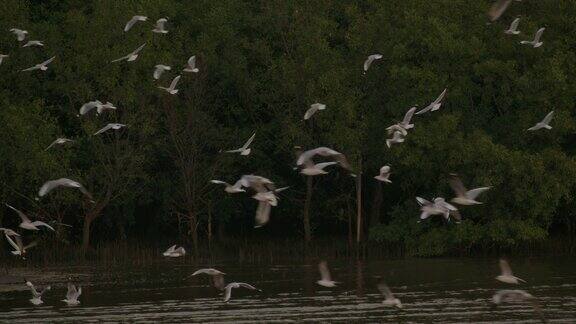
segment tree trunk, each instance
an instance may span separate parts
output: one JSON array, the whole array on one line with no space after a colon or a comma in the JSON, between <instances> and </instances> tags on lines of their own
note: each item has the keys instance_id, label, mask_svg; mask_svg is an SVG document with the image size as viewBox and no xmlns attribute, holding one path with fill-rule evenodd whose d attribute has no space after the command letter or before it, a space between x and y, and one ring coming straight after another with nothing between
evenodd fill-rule
<instances>
[{"instance_id":1,"label":"tree trunk","mask_svg":"<svg viewBox=\"0 0 576 324\"><path fill-rule=\"evenodd\" d=\"M196 252L198 251L198 241L197 224L197 220L195 215L193 212L189 211L189 217L190 231L193 243L195 253Z\"/></svg>"},{"instance_id":2,"label":"tree trunk","mask_svg":"<svg viewBox=\"0 0 576 324\"><path fill-rule=\"evenodd\" d=\"M83 227L83 232L82 249L83 251L87 251L90 245L91 224L92 224L93 219L91 215L89 214L85 216Z\"/></svg>"},{"instance_id":3,"label":"tree trunk","mask_svg":"<svg viewBox=\"0 0 576 324\"><path fill-rule=\"evenodd\" d=\"M371 215L368 226L371 228L380 224L380 219L382 200L382 185L380 181L376 181L375 185L376 189L374 193L374 198Z\"/></svg>"},{"instance_id":4,"label":"tree trunk","mask_svg":"<svg viewBox=\"0 0 576 324\"><path fill-rule=\"evenodd\" d=\"M305 204L304 209L304 217L303 222L304 228L305 242L311 242L312 238L312 235L310 225L310 210L312 194L313 186L313 180L312 176L307 176L306 183L307 187Z\"/></svg>"},{"instance_id":5,"label":"tree trunk","mask_svg":"<svg viewBox=\"0 0 576 324\"><path fill-rule=\"evenodd\" d=\"M357 243L360 243L362 240L362 175L361 171L360 171L357 176L356 180L356 188L357 210Z\"/></svg>"}]
</instances>

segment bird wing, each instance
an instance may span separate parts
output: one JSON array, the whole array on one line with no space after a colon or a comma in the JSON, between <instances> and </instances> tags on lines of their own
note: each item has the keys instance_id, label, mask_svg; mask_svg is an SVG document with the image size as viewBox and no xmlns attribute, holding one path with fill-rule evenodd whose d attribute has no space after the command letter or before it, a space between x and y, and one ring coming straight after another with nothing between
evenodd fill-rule
<instances>
[{"instance_id":1,"label":"bird wing","mask_svg":"<svg viewBox=\"0 0 576 324\"><path fill-rule=\"evenodd\" d=\"M54 141L45 149L45 151L49 149L58 143L58 139Z\"/></svg>"},{"instance_id":2,"label":"bird wing","mask_svg":"<svg viewBox=\"0 0 576 324\"><path fill-rule=\"evenodd\" d=\"M29 281L27 281L26 284L30 289L33 296L34 297L41 297L41 293L37 293L39 292L36 290L34 285Z\"/></svg>"},{"instance_id":3,"label":"bird wing","mask_svg":"<svg viewBox=\"0 0 576 324\"><path fill-rule=\"evenodd\" d=\"M224 299L224 302L228 302L230 300L231 296L231 291L233 287L233 283L229 284L225 287Z\"/></svg>"},{"instance_id":4,"label":"bird wing","mask_svg":"<svg viewBox=\"0 0 576 324\"><path fill-rule=\"evenodd\" d=\"M175 89L181 77L180 75L179 75L175 77L172 81L169 88L173 90L174 89Z\"/></svg>"},{"instance_id":5,"label":"bird wing","mask_svg":"<svg viewBox=\"0 0 576 324\"><path fill-rule=\"evenodd\" d=\"M16 251L20 251L20 248L19 247L14 240L13 240L7 235L5 235L6 238L9 243Z\"/></svg>"},{"instance_id":6,"label":"bird wing","mask_svg":"<svg viewBox=\"0 0 576 324\"><path fill-rule=\"evenodd\" d=\"M249 284L245 283L238 283L239 286L245 288L252 290L258 290L257 288Z\"/></svg>"},{"instance_id":7,"label":"bird wing","mask_svg":"<svg viewBox=\"0 0 576 324\"><path fill-rule=\"evenodd\" d=\"M187 63L189 67L194 68L195 68L196 60L195 54L194 56L192 56L188 59Z\"/></svg>"},{"instance_id":8,"label":"bird wing","mask_svg":"<svg viewBox=\"0 0 576 324\"><path fill-rule=\"evenodd\" d=\"M513 274L508 262L504 259L500 259L499 263L502 274L503 275L505 275L512 276Z\"/></svg>"},{"instance_id":9,"label":"bird wing","mask_svg":"<svg viewBox=\"0 0 576 324\"><path fill-rule=\"evenodd\" d=\"M112 128L114 126L111 124L109 124L107 125L95 133L93 134L96 135L97 135L105 132Z\"/></svg>"},{"instance_id":10,"label":"bird wing","mask_svg":"<svg viewBox=\"0 0 576 324\"><path fill-rule=\"evenodd\" d=\"M272 207L270 203L263 201L259 201L255 217L255 227L260 227L268 223L270 217L271 207Z\"/></svg>"},{"instance_id":11,"label":"bird wing","mask_svg":"<svg viewBox=\"0 0 576 324\"><path fill-rule=\"evenodd\" d=\"M415 113L417 115L419 115L427 112L431 110L433 106L432 105L428 105L428 106Z\"/></svg>"},{"instance_id":12,"label":"bird wing","mask_svg":"<svg viewBox=\"0 0 576 324\"><path fill-rule=\"evenodd\" d=\"M305 120L307 120L318 111L318 107L314 106L312 106L305 112L304 119Z\"/></svg>"},{"instance_id":13,"label":"bird wing","mask_svg":"<svg viewBox=\"0 0 576 324\"><path fill-rule=\"evenodd\" d=\"M132 28L135 23L139 21L139 17L137 16L133 16L126 24L124 30L124 32L126 32Z\"/></svg>"},{"instance_id":14,"label":"bird wing","mask_svg":"<svg viewBox=\"0 0 576 324\"><path fill-rule=\"evenodd\" d=\"M512 0L497 0L492 6L488 12L489 20L493 21L497 20L506 10L510 4Z\"/></svg>"},{"instance_id":15,"label":"bird wing","mask_svg":"<svg viewBox=\"0 0 576 324\"><path fill-rule=\"evenodd\" d=\"M40 64L41 66L45 66L49 64L54 60L56 56L54 56L49 59L45 61Z\"/></svg>"},{"instance_id":16,"label":"bird wing","mask_svg":"<svg viewBox=\"0 0 576 324\"><path fill-rule=\"evenodd\" d=\"M328 166L338 164L338 162L326 162L322 163L319 163L314 166L319 169L323 169Z\"/></svg>"},{"instance_id":17,"label":"bird wing","mask_svg":"<svg viewBox=\"0 0 576 324\"><path fill-rule=\"evenodd\" d=\"M153 75L154 79L156 79L156 80L160 78L165 69L163 66L156 65L155 68Z\"/></svg>"},{"instance_id":18,"label":"bird wing","mask_svg":"<svg viewBox=\"0 0 576 324\"><path fill-rule=\"evenodd\" d=\"M90 101L90 102L83 104L81 108L80 109L80 115L83 115L87 113L94 108L100 105L99 104L97 101Z\"/></svg>"},{"instance_id":19,"label":"bird wing","mask_svg":"<svg viewBox=\"0 0 576 324\"><path fill-rule=\"evenodd\" d=\"M432 204L431 202L425 199L420 197L416 197L416 199L420 206L423 206Z\"/></svg>"},{"instance_id":20,"label":"bird wing","mask_svg":"<svg viewBox=\"0 0 576 324\"><path fill-rule=\"evenodd\" d=\"M459 196L466 196L467 190L460 179L456 174L450 174L449 178L448 180L451 187L458 197Z\"/></svg>"},{"instance_id":21,"label":"bird wing","mask_svg":"<svg viewBox=\"0 0 576 324\"><path fill-rule=\"evenodd\" d=\"M35 226L44 226L48 228L53 231L55 231L53 227L52 227L46 223L41 221L36 221L31 223Z\"/></svg>"},{"instance_id":22,"label":"bird wing","mask_svg":"<svg viewBox=\"0 0 576 324\"><path fill-rule=\"evenodd\" d=\"M552 111L548 113L542 121L541 123L548 125L551 121L554 115L554 111Z\"/></svg>"},{"instance_id":23,"label":"bird wing","mask_svg":"<svg viewBox=\"0 0 576 324\"><path fill-rule=\"evenodd\" d=\"M388 286L384 283L381 283L377 286L380 291L385 297L385 299L393 299L394 297L393 293L391 291Z\"/></svg>"},{"instance_id":24,"label":"bird wing","mask_svg":"<svg viewBox=\"0 0 576 324\"><path fill-rule=\"evenodd\" d=\"M135 55L137 54L145 47L146 43L144 43L132 52L131 55Z\"/></svg>"},{"instance_id":25,"label":"bird wing","mask_svg":"<svg viewBox=\"0 0 576 324\"><path fill-rule=\"evenodd\" d=\"M253 141L255 139L256 131L245 143L242 147L243 150L247 149Z\"/></svg>"},{"instance_id":26,"label":"bird wing","mask_svg":"<svg viewBox=\"0 0 576 324\"><path fill-rule=\"evenodd\" d=\"M111 61L112 63L120 61L125 60L130 57L128 56L130 55L126 55L126 56L121 57L117 59Z\"/></svg>"},{"instance_id":27,"label":"bird wing","mask_svg":"<svg viewBox=\"0 0 576 324\"><path fill-rule=\"evenodd\" d=\"M331 281L331 275L329 270L327 266L327 262L326 261L322 261L318 264L320 275L321 275L321 279L327 281Z\"/></svg>"},{"instance_id":28,"label":"bird wing","mask_svg":"<svg viewBox=\"0 0 576 324\"><path fill-rule=\"evenodd\" d=\"M413 107L409 109L405 115L402 122L404 124L409 124L409 123L415 112L416 111L416 107Z\"/></svg>"},{"instance_id":29,"label":"bird wing","mask_svg":"<svg viewBox=\"0 0 576 324\"><path fill-rule=\"evenodd\" d=\"M380 172L381 176L383 174L389 173L390 171L390 167L386 165L387 166L383 166L380 168Z\"/></svg>"},{"instance_id":30,"label":"bird wing","mask_svg":"<svg viewBox=\"0 0 576 324\"><path fill-rule=\"evenodd\" d=\"M481 188L476 188L466 192L466 197L473 200L482 193L490 189L490 187L479 187Z\"/></svg>"},{"instance_id":31,"label":"bird wing","mask_svg":"<svg viewBox=\"0 0 576 324\"><path fill-rule=\"evenodd\" d=\"M8 204L4 204L8 207L14 211L19 215L22 220L22 222L30 222L30 220L24 213Z\"/></svg>"},{"instance_id":32,"label":"bird wing","mask_svg":"<svg viewBox=\"0 0 576 324\"><path fill-rule=\"evenodd\" d=\"M227 186L230 185L226 182L218 180L210 180L210 183L217 184L222 184Z\"/></svg>"},{"instance_id":33,"label":"bird wing","mask_svg":"<svg viewBox=\"0 0 576 324\"><path fill-rule=\"evenodd\" d=\"M170 247L166 250L166 253L170 253L175 252L176 248L177 245L174 245Z\"/></svg>"},{"instance_id":34,"label":"bird wing","mask_svg":"<svg viewBox=\"0 0 576 324\"><path fill-rule=\"evenodd\" d=\"M440 93L439 97L432 103L437 104L441 103L444 99L447 92L447 88L445 88L441 94Z\"/></svg>"},{"instance_id":35,"label":"bird wing","mask_svg":"<svg viewBox=\"0 0 576 324\"><path fill-rule=\"evenodd\" d=\"M35 65L35 66L25 69L21 70L24 71L30 71L37 70L39 69L39 65Z\"/></svg>"},{"instance_id":36,"label":"bird wing","mask_svg":"<svg viewBox=\"0 0 576 324\"><path fill-rule=\"evenodd\" d=\"M76 288L73 284L69 283L68 282L66 298L68 300L73 300L77 298L77 292Z\"/></svg>"},{"instance_id":37,"label":"bird wing","mask_svg":"<svg viewBox=\"0 0 576 324\"><path fill-rule=\"evenodd\" d=\"M520 18L516 18L511 24L509 30L516 31L519 24Z\"/></svg>"},{"instance_id":38,"label":"bird wing","mask_svg":"<svg viewBox=\"0 0 576 324\"><path fill-rule=\"evenodd\" d=\"M536 33L534 40L534 42L539 42L542 35L545 30L545 28L540 28Z\"/></svg>"}]
</instances>

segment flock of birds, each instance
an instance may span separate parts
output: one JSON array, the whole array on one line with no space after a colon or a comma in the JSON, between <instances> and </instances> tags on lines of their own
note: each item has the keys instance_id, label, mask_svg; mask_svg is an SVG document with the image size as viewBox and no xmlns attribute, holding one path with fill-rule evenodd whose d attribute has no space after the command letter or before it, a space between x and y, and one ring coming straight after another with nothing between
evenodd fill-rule
<instances>
[{"instance_id":1,"label":"flock of birds","mask_svg":"<svg viewBox=\"0 0 576 324\"><path fill-rule=\"evenodd\" d=\"M268 223L272 207L277 206L279 198L276 194L290 187L276 188L274 182L267 178L256 175L244 175L233 184L218 180L211 180L212 184L223 185L226 193L232 194L244 192L249 188L256 193L251 197L258 201L255 219L255 227L260 227ZM450 174L449 183L456 195L449 204L443 197L435 197L430 201L420 197L415 197L421 209L420 221L434 215L441 215L449 222L451 218L459 222L461 217L456 206L452 204L467 206L481 204L476 198L491 187L482 187L468 190L456 174ZM305 176L317 176L327 174L326 167L337 165L349 172L351 176L356 177L345 155L331 148L323 147L302 151L300 147L295 147L297 154L296 168ZM448 89L444 89L436 99L419 111L416 106L410 108L401 121L385 129L391 137L386 140L386 145L390 147L403 142L410 129L414 128L412 121L413 116L440 110L446 98ZM211 276L215 288L224 291L224 301L228 301L234 288L258 289L247 283L234 282L224 285L224 273L215 269L201 269L191 275L205 274ZM65 187L78 189L93 203L92 195L79 182L66 178L47 181L40 189L37 196L43 197L56 188ZM36 245L36 241L25 245L20 234L8 228L0 228L10 245L14 248L12 255L24 257L28 249ZM535 297L522 290L500 290L494 296L492 301L496 304L513 301L535 301ZM54 231L53 227L41 221L33 221L23 212L7 204L5 205L12 210L21 218L19 227L26 230L37 231L42 227ZM95 109L97 115L118 108L110 102L103 103L97 99L86 103L81 107L78 116L84 116ZM516 284L525 281L514 276L506 260L499 260L502 274L495 278L503 283ZM337 282L333 281L326 262L322 261L319 265L320 279L317 283L324 287L335 287ZM512 0L498 0L489 11L489 16L492 21L497 20L508 7ZM401 303L383 282L378 287L385 297L384 304L401 308ZM65 301L69 305L77 305L82 290L69 283ZM236 153L242 156L248 156L252 152L250 147L256 136L255 132L240 148L224 151L224 153ZM30 281L26 281L34 297L29 301L35 305L43 304L41 298L50 289L50 285L39 292ZM303 119L308 120L318 113L327 109L327 105L320 103L313 103L305 113ZM110 62L123 61L132 62L137 60L146 42L128 54ZM390 183L391 167L385 164L374 178L378 181ZM539 28L532 41L522 41L519 43L537 48L543 45L541 38L545 28ZM160 80L165 73L173 70L169 65L159 64L154 67L153 76L154 80ZM184 248L173 245L162 254L167 257L183 257L186 253ZM182 75L176 75L168 87L157 86L171 95L178 95L177 87ZM21 71L46 71L55 58L55 55L47 60ZM527 130L551 129L552 111L543 120ZM162 18L157 20L152 33L167 34L166 24L169 20ZM135 24L148 21L148 17L137 15L125 24L124 32L128 32ZM98 135L109 131L122 129L128 125L117 123L109 123L93 135ZM364 73L368 73L369 67L384 56L380 54L368 55L363 66ZM196 57L191 55L182 71L188 73L197 73ZM516 18L504 33L508 35L519 35L520 18ZM14 28L9 30L15 34L19 42L23 42L29 34L26 30ZM74 142L65 138L58 138L45 149ZM36 40L29 40L21 47L43 47L44 42ZM0 63L9 56L0 53Z\"/></svg>"}]
</instances>

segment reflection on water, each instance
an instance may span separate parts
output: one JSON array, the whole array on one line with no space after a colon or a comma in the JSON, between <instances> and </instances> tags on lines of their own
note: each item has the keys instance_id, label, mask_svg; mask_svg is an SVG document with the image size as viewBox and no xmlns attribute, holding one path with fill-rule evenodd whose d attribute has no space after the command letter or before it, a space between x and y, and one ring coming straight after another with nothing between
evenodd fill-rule
<instances>
[{"instance_id":1,"label":"reflection on water","mask_svg":"<svg viewBox=\"0 0 576 324\"><path fill-rule=\"evenodd\" d=\"M275 322L301 321L348 322L395 322L418 323L443 322L447 323L478 322L490 323L539 322L529 304L506 304L494 309L490 303L490 298L497 289L515 288L492 279L499 272L497 259L408 259L387 261L333 261L329 263L334 280L340 282L338 287L330 289L315 285L318 275L315 260L305 264L248 265L224 263L211 265L227 273L226 280L251 283L264 291L260 293L241 289L234 289L230 303L223 303L221 293L210 287L208 277L185 278L200 266L184 265L172 259L147 268L123 269L82 268L78 269L59 268L42 269L46 276L37 273L33 275L38 285L51 284L53 289L44 296L44 305L35 307L29 304L30 294L24 285L0 283L0 322L25 323L44 321L76 322L119 321L158 322ZM515 274L527 280L528 284L517 286L538 297L548 320L561 323L573 323L576 316L576 278L574 261L529 259L511 261ZM62 301L66 292L66 280L70 276L84 287L80 306L67 308ZM404 304L403 311L381 305L382 298L376 286L383 278Z\"/></svg>"}]
</instances>

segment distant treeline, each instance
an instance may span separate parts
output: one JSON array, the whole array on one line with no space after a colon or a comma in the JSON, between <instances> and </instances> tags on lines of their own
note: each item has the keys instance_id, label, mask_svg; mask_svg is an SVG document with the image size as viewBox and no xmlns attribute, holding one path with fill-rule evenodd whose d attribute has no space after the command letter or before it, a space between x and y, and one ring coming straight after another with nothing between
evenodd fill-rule
<instances>
[{"instance_id":1,"label":"distant treeline","mask_svg":"<svg viewBox=\"0 0 576 324\"><path fill-rule=\"evenodd\" d=\"M524 246L555 236L575 237L576 229L575 105L576 91L576 2L569 0L514 2L498 21L487 25L486 13L492 2L459 0L315 1L162 0L36 1L4 0L0 2L0 53L9 55L0 66L0 200L58 228L57 234L24 232L26 242L34 237L78 246L125 239L195 244L209 239L265 237L304 239L303 211L309 199L310 239L327 236L356 241L357 181L338 166L310 182L295 170L295 145L307 149L325 145L345 154L362 182L363 238L416 255L440 255L452 252ZM449 173L458 173L467 186L492 186L480 199L484 204L460 209L463 219L459 225L437 218L418 223L420 211L415 196L453 198L447 180ZM265 227L253 229L256 202L249 193L228 194L208 180L218 179L233 183L243 174L258 174L290 189L279 194L279 203ZM405 142L386 148L386 127L400 121L411 106L422 107L433 101L444 88L449 88L442 109L416 117ZM65 177L79 181L94 195L94 204L76 190L57 190L36 201L38 190L45 181ZM94 100L113 103L118 110L77 117L81 105ZM43 40L45 47L23 47L10 28L27 29L29 40ZM1 207L0 226L17 229L19 219L11 209ZM554 109L553 130L525 131ZM531 39L539 27L546 27L541 48L519 45L520 40ZM256 131L250 156L219 152L240 147ZM380 184L373 178L382 165L391 165L391 184ZM178 95L172 96L156 87L169 85L174 76L181 74ZM135 62L110 62L147 43ZM303 113L316 101L328 107L304 122ZM91 135L107 124L117 122L129 126L116 132ZM167 17L168 35L151 33L155 20ZM19 72L56 55L47 71ZM134 14L150 17L124 33L124 25ZM368 55L378 53L383 55L364 75L362 65ZM515 17L521 17L518 36L503 34ZM191 55L196 55L198 73L181 72ZM173 67L155 82L152 74L157 63ZM75 142L45 150L58 136Z\"/></svg>"}]
</instances>

